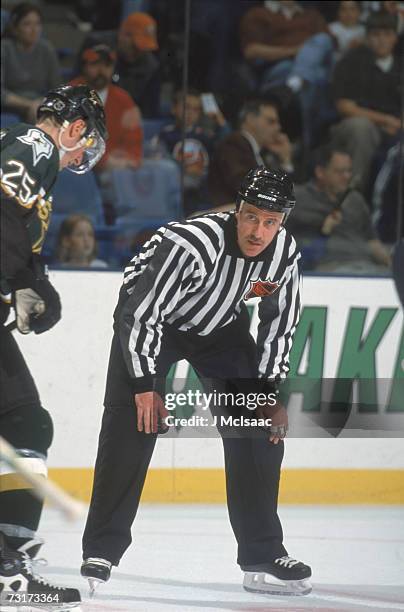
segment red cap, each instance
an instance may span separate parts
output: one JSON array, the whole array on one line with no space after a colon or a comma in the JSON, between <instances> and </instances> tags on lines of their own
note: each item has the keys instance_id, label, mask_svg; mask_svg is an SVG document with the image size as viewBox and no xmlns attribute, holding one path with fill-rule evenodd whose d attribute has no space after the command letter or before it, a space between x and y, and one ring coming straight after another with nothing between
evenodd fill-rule
<instances>
[{"instance_id":1,"label":"red cap","mask_svg":"<svg viewBox=\"0 0 404 612\"><path fill-rule=\"evenodd\" d=\"M104 44L98 44L84 50L81 55L81 59L82 63L91 63L103 62L109 64L114 64L116 61L116 54L111 48Z\"/></svg>"}]
</instances>

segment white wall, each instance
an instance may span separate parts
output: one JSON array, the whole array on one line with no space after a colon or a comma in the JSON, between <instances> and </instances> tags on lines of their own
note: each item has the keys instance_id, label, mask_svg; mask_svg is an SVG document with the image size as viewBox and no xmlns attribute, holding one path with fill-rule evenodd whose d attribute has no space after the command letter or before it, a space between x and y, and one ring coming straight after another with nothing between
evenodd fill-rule
<instances>
[{"instance_id":1,"label":"white wall","mask_svg":"<svg viewBox=\"0 0 404 612\"><path fill-rule=\"evenodd\" d=\"M50 278L61 295L63 307L63 319L53 330L40 336L29 335L24 337L14 331L40 390L43 406L51 412L55 425L55 437L49 459L49 467L90 467L94 462L101 416L105 377L112 334L112 316L121 282L121 274L112 272L83 272L53 271ZM325 370L324 375L332 377L335 372L350 306L369 307L365 326L369 326L379 307L399 307L392 282L386 279L342 279L320 277L304 279L303 304L308 305L328 305ZM284 467L315 468L404 468L403 440L394 438L352 439L298 439L290 438L287 443ZM223 465L220 439L168 439L160 438L151 466L158 467L219 467ZM377 351L377 377L391 377L398 352L403 323L402 312L398 310Z\"/></svg>"}]
</instances>

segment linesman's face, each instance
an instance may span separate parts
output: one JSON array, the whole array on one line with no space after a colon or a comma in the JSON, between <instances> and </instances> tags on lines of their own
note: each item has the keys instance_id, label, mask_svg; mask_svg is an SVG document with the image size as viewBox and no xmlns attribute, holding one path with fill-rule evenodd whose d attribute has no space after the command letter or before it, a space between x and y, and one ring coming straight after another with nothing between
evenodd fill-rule
<instances>
[{"instance_id":1,"label":"linesman's face","mask_svg":"<svg viewBox=\"0 0 404 612\"><path fill-rule=\"evenodd\" d=\"M237 222L237 239L239 247L243 254L247 257L254 257L258 255L266 249L276 236L280 229L284 218L284 213L272 211L265 211L246 202L243 202L239 210L236 214Z\"/></svg>"}]
</instances>

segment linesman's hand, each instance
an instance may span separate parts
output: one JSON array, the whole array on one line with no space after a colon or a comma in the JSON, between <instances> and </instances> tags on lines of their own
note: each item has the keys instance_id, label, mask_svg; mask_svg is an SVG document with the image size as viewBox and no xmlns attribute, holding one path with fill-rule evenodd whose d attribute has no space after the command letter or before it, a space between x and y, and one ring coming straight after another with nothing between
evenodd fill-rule
<instances>
[{"instance_id":1,"label":"linesman's hand","mask_svg":"<svg viewBox=\"0 0 404 612\"><path fill-rule=\"evenodd\" d=\"M270 418L272 422L270 428L270 434L269 441L275 444L284 439L286 436L288 428L288 417L286 409L280 401L276 401L278 402L273 406L268 405L256 408L257 417L266 419Z\"/></svg>"},{"instance_id":2,"label":"linesman's hand","mask_svg":"<svg viewBox=\"0 0 404 612\"><path fill-rule=\"evenodd\" d=\"M168 425L166 425L165 420L169 415L169 414L160 395L157 392L152 391L135 394L135 402L137 410L137 428L140 432L144 431L146 434L159 432L164 434L168 429Z\"/></svg>"}]
</instances>

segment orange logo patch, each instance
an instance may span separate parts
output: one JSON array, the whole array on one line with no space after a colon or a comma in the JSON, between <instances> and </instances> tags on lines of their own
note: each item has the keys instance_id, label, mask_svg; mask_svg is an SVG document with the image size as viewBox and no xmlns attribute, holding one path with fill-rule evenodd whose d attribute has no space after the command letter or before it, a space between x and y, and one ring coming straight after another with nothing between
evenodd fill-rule
<instances>
[{"instance_id":1,"label":"orange logo patch","mask_svg":"<svg viewBox=\"0 0 404 612\"><path fill-rule=\"evenodd\" d=\"M250 287L248 291L244 297L244 301L255 297L260 297L260 298L272 295L280 286L278 282L273 282L259 279L255 281L250 281Z\"/></svg>"}]
</instances>

